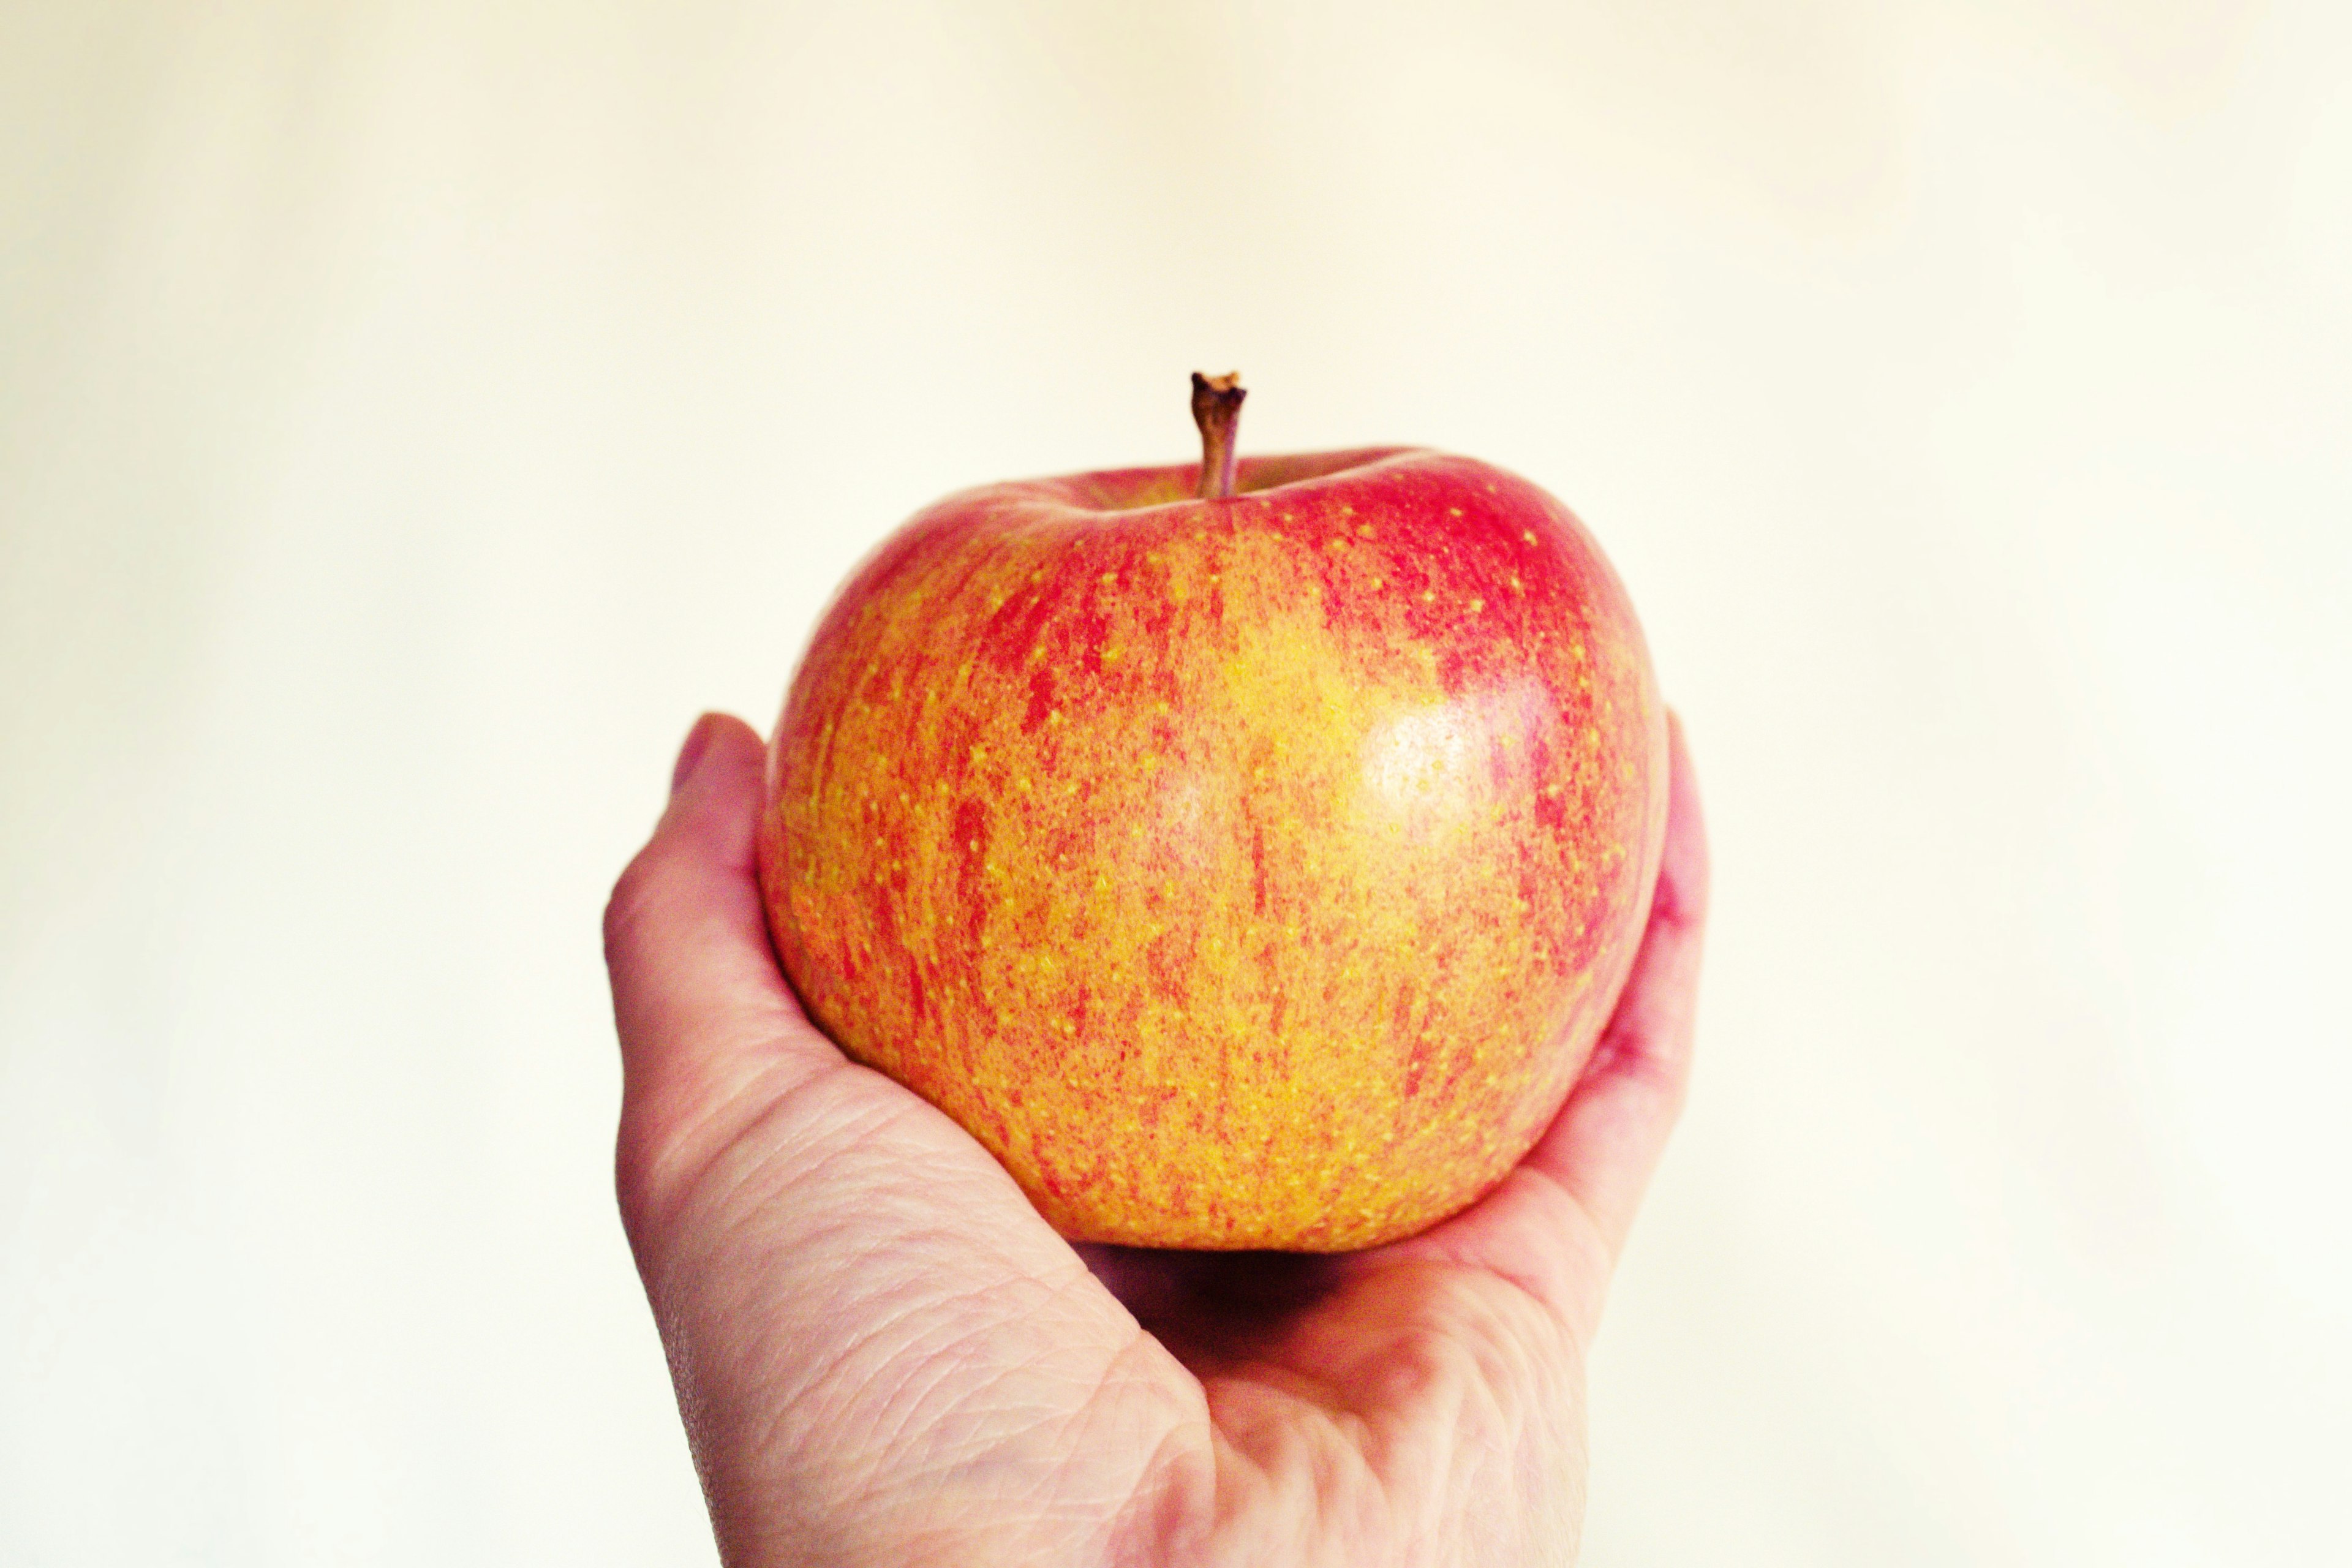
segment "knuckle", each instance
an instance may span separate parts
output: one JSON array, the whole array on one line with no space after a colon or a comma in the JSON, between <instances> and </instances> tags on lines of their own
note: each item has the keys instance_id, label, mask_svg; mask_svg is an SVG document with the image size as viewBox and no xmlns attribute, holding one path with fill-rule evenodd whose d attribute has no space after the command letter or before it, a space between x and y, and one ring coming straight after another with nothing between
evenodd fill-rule
<instances>
[{"instance_id":1,"label":"knuckle","mask_svg":"<svg viewBox=\"0 0 2352 1568\"><path fill-rule=\"evenodd\" d=\"M667 850L658 837L640 850L617 879L605 904L603 918L603 939L608 963L618 951L626 946L634 933L661 900L664 887L668 879Z\"/></svg>"},{"instance_id":2,"label":"knuckle","mask_svg":"<svg viewBox=\"0 0 2352 1568\"><path fill-rule=\"evenodd\" d=\"M635 1249L642 1256L654 1227L652 1222L660 1206L657 1175L662 1164L658 1141L644 1114L624 1111L615 1145L614 1192L623 1224Z\"/></svg>"}]
</instances>

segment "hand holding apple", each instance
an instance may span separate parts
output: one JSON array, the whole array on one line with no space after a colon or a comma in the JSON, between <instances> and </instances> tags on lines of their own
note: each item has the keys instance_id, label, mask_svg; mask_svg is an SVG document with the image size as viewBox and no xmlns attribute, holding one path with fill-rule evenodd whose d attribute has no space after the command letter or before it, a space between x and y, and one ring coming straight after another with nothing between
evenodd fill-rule
<instances>
[{"instance_id":1,"label":"hand holding apple","mask_svg":"<svg viewBox=\"0 0 2352 1568\"><path fill-rule=\"evenodd\" d=\"M1706 884L1706 848L1688 760L1674 738L1668 835L1647 931L1616 1012L1565 1107L1517 1169L1469 1209L1406 1241L1334 1256L1073 1248L1045 1223L999 1163L942 1113L884 1075L849 1062L803 1016L773 959L752 863L762 800L761 742L739 721L708 715L688 738L663 820L614 889L604 929L625 1078L618 1145L620 1208L666 1349L724 1560L734 1565L1289 1563L1521 1564L1572 1561L1584 1497L1583 1362L1628 1226L1675 1118L1687 1070Z\"/></svg>"}]
</instances>

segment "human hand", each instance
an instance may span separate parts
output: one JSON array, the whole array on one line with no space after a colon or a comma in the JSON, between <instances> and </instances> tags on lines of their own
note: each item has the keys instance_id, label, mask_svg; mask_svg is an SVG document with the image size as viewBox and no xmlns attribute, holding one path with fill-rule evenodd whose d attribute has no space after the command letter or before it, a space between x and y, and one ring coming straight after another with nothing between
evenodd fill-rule
<instances>
[{"instance_id":1,"label":"human hand","mask_svg":"<svg viewBox=\"0 0 2352 1568\"><path fill-rule=\"evenodd\" d=\"M1248 1563L1565 1563L1574 1557L1584 1502L1584 1359L1629 1223L1683 1100L1708 873L1696 786L1677 724L1664 862L1633 974L1586 1071L1549 1131L1506 1182L1462 1214L1412 1239L1349 1255L1185 1254L1070 1245L1049 1228L984 1148L916 1094L844 1057L803 1016L773 958L752 863L763 749L740 721L709 715L688 737L664 819L614 890L604 934L626 1076L617 1156L620 1208L667 1351L724 1561L730 1564Z\"/></svg>"}]
</instances>

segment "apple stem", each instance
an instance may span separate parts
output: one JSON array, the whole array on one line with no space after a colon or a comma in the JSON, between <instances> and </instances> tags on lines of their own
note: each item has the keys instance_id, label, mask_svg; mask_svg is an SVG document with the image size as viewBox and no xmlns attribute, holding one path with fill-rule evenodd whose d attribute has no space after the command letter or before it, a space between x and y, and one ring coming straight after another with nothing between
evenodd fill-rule
<instances>
[{"instance_id":1,"label":"apple stem","mask_svg":"<svg viewBox=\"0 0 2352 1568\"><path fill-rule=\"evenodd\" d=\"M1202 456L1198 491L1202 500L1227 499L1234 494L1237 463L1236 434L1240 409L1247 392L1239 384L1238 372L1213 377L1192 373L1192 411L1202 436Z\"/></svg>"}]
</instances>

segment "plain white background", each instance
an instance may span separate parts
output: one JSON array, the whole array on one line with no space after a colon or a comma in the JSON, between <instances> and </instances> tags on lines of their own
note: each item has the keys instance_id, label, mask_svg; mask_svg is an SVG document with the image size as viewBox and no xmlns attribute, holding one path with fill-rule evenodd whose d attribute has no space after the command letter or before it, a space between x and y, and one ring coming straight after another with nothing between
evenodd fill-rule
<instances>
[{"instance_id":1,"label":"plain white background","mask_svg":"<svg viewBox=\"0 0 2352 1568\"><path fill-rule=\"evenodd\" d=\"M2346 599L2352 587L2352 13L2326 0L1352 5L15 3L0 5L0 1561L28 1564L693 1563L711 1557L665 1372L609 1199L617 1072L595 931L604 892L656 812L673 747L705 705L771 721L811 620L843 572L894 522L943 491L1002 477L1188 457L1185 373L1243 368L1252 450L1418 440L1522 470L1582 512L1628 580L1706 781L1719 886L1695 1099L1629 1258L1595 1368L1589 1563L2324 1563L2352 1557L2352 1257Z\"/></svg>"}]
</instances>

